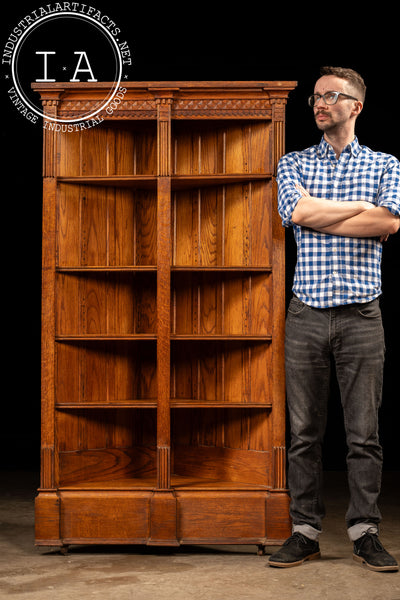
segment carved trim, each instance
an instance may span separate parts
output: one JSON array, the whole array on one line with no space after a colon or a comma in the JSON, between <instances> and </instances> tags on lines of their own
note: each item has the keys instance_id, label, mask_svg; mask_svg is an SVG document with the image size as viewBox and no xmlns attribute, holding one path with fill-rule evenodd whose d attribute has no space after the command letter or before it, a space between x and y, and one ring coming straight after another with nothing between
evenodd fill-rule
<instances>
[{"instance_id":1,"label":"carved trim","mask_svg":"<svg viewBox=\"0 0 400 600\"><path fill-rule=\"evenodd\" d=\"M210 99L197 98L193 99L175 99L172 111L174 117L180 114L196 114L200 113L205 115L225 113L234 114L236 113L261 115L266 116L271 116L271 105L269 99L230 99L212 98Z\"/></svg>"},{"instance_id":2,"label":"carved trim","mask_svg":"<svg viewBox=\"0 0 400 600\"><path fill-rule=\"evenodd\" d=\"M271 98L272 110L272 115L274 120L280 121L284 121L285 117L286 99L280 98L277 99L273 98L272 100Z\"/></svg>"},{"instance_id":3,"label":"carved trim","mask_svg":"<svg viewBox=\"0 0 400 600\"><path fill-rule=\"evenodd\" d=\"M40 485L41 489L54 489L54 447L43 447L41 450L41 480Z\"/></svg>"},{"instance_id":4,"label":"carved trim","mask_svg":"<svg viewBox=\"0 0 400 600\"><path fill-rule=\"evenodd\" d=\"M171 450L169 446L162 447L157 447L157 460L158 482L158 489L170 489L170 450Z\"/></svg>"},{"instance_id":5,"label":"carved trim","mask_svg":"<svg viewBox=\"0 0 400 600\"><path fill-rule=\"evenodd\" d=\"M286 489L286 449L283 445L279 447L273 447L273 488L280 490Z\"/></svg>"},{"instance_id":6,"label":"carved trim","mask_svg":"<svg viewBox=\"0 0 400 600\"><path fill-rule=\"evenodd\" d=\"M158 165L157 167L159 176L169 176L171 172L171 110L172 98L160 98L156 100L157 107L158 129Z\"/></svg>"},{"instance_id":7,"label":"carved trim","mask_svg":"<svg viewBox=\"0 0 400 600\"><path fill-rule=\"evenodd\" d=\"M52 130L44 129L43 159L43 177L56 177L56 149L57 141L55 133ZM58 115L57 108L60 102L56 99L43 99L42 102L44 114L50 117L53 119ZM45 116L43 121L47 121Z\"/></svg>"},{"instance_id":8,"label":"carved trim","mask_svg":"<svg viewBox=\"0 0 400 600\"><path fill-rule=\"evenodd\" d=\"M44 136L43 153L43 177L56 177L56 158L57 138L55 132L52 130L44 129L43 136Z\"/></svg>"},{"instance_id":9,"label":"carved trim","mask_svg":"<svg viewBox=\"0 0 400 600\"><path fill-rule=\"evenodd\" d=\"M273 165L273 169L274 175L276 175L277 167L279 160L283 155L285 151L285 125L284 121L274 121L274 144Z\"/></svg>"},{"instance_id":10,"label":"carved trim","mask_svg":"<svg viewBox=\"0 0 400 600\"><path fill-rule=\"evenodd\" d=\"M91 112L102 104L104 100L89 100L91 99L83 100L75 99L73 100L63 100L59 107L58 114L64 116L78 112L86 113ZM120 112L143 111L151 111L156 112L156 100L131 100L127 99L120 102L115 112L118 116Z\"/></svg>"}]
</instances>

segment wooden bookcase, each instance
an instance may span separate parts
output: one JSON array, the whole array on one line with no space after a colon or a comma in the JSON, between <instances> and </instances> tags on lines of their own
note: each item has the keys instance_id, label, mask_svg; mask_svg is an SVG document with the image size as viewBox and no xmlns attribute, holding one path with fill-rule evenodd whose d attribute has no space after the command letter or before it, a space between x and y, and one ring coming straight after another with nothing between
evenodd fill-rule
<instances>
[{"instance_id":1,"label":"wooden bookcase","mask_svg":"<svg viewBox=\"0 0 400 600\"><path fill-rule=\"evenodd\" d=\"M275 168L284 150L285 104L296 82L132 82L123 84L127 90L118 110L95 127L69 132L44 129L43 188L42 417L41 483L36 500L36 544L65 547L71 544L256 544L261 552L265 545L281 543L290 533L288 492L285 485L284 290L284 233L276 208ZM93 102L106 84L57 84L34 84L48 115L68 117Z\"/></svg>"}]
</instances>

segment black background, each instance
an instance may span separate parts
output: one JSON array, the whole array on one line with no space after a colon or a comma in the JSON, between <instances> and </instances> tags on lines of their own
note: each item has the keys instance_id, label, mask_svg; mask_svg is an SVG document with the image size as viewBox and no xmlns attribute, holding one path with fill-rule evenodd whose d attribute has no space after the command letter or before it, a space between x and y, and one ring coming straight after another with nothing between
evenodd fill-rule
<instances>
[{"instance_id":1,"label":"black background","mask_svg":"<svg viewBox=\"0 0 400 600\"><path fill-rule=\"evenodd\" d=\"M321 9L316 3L294 8L289 4L239 3L235 7L229 3L176 4L137 6L133 3L95 1L90 4L111 18L122 29L120 38L126 40L132 53L132 65L127 71L130 80L291 80L299 83L290 95L287 108L286 151L299 150L319 141L320 136L306 102L323 65L345 66L359 70L368 86L365 107L358 120L356 132L362 144L400 157L399 137L398 62L396 18L382 3L381 11L353 10L351 6L336 3L328 9ZM40 431L40 350L42 129L40 121L34 125L19 114L9 99L7 91L13 83L4 76L10 71L2 66L0 100L2 168L2 319L5 326L3 338L0 467L11 469L37 469L39 465ZM400 263L400 233L384 244L382 309L386 333L387 356L383 403L380 414L381 439L384 450L384 467L388 470L400 469L398 443L399 403L398 380L399 365L397 281ZM333 383L324 455L325 469L344 469L346 452L339 395ZM0 44L2 51L10 33L23 17L48 2L19 2L2 9ZM287 293L289 297L295 259L295 249L291 230L287 234Z\"/></svg>"}]
</instances>

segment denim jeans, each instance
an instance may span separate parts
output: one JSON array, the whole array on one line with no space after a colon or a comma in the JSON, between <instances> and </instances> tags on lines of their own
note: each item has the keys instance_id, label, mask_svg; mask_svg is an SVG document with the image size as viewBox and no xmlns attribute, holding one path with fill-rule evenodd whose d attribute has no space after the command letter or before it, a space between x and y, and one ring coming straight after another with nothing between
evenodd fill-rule
<instances>
[{"instance_id":1,"label":"denim jeans","mask_svg":"<svg viewBox=\"0 0 400 600\"><path fill-rule=\"evenodd\" d=\"M291 515L295 531L301 531L315 540L322 528L322 521L325 511L322 495L322 445L327 419L327 406L330 387L331 365L335 366L343 410L347 447L347 467L350 498L345 518L350 538L354 540L371 527L376 530L381 517L377 504L381 484L382 454L378 433L378 411L381 403L385 346L379 299L365 304L354 304L332 308L318 309L308 306L294 296L290 302L286 323L285 353L287 396L291 433L291 443L288 455L289 465L288 480L291 497Z\"/></svg>"}]
</instances>

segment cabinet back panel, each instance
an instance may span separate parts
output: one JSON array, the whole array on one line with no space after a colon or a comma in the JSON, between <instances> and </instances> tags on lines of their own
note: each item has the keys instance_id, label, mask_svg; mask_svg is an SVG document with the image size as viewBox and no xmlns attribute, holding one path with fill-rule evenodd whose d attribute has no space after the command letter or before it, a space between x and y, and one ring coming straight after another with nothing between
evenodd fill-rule
<instances>
[{"instance_id":1,"label":"cabinet back panel","mask_svg":"<svg viewBox=\"0 0 400 600\"><path fill-rule=\"evenodd\" d=\"M212 174L267 173L271 171L271 167L269 147L270 139L270 121L260 121L254 122L236 121L208 122L173 121L172 126L173 171L175 175L192 174L208 175Z\"/></svg>"},{"instance_id":2,"label":"cabinet back panel","mask_svg":"<svg viewBox=\"0 0 400 600\"><path fill-rule=\"evenodd\" d=\"M56 426L58 447L61 452L93 451L103 449L121 449L139 446L155 447L156 437L156 409L147 409L142 412L138 409L110 408L103 409L80 409L58 410L56 414Z\"/></svg>"},{"instance_id":3,"label":"cabinet back panel","mask_svg":"<svg viewBox=\"0 0 400 600\"><path fill-rule=\"evenodd\" d=\"M271 435L271 421L268 409L210 409L206 411L197 409L178 409L173 412L173 472L178 475L195 476L219 480L268 485L271 480L271 457L270 453Z\"/></svg>"},{"instance_id":4,"label":"cabinet back panel","mask_svg":"<svg viewBox=\"0 0 400 600\"><path fill-rule=\"evenodd\" d=\"M231 335L271 335L271 278L269 274L257 274L247 275L243 273L185 273L176 272L173 277L172 290L172 334Z\"/></svg>"},{"instance_id":5,"label":"cabinet back panel","mask_svg":"<svg viewBox=\"0 0 400 600\"><path fill-rule=\"evenodd\" d=\"M254 342L216 342L211 340L206 342L191 342L190 345L177 341L172 345L171 360L171 394L173 399L203 402L213 402L258 403L263 402L267 404L272 401L271 393L272 367L272 349L268 343Z\"/></svg>"},{"instance_id":6,"label":"cabinet back panel","mask_svg":"<svg viewBox=\"0 0 400 600\"><path fill-rule=\"evenodd\" d=\"M59 453L59 477L61 484L65 485L75 482L116 479L131 476L141 477L154 475L156 471L156 412L150 409L142 412L130 409L100 410L57 411L56 426Z\"/></svg>"},{"instance_id":7,"label":"cabinet back panel","mask_svg":"<svg viewBox=\"0 0 400 600\"><path fill-rule=\"evenodd\" d=\"M271 181L236 184L232 184L181 191L174 194L172 205L172 229L173 263L177 266L268 266L271 262L271 252L272 242L269 222L272 206L272 194Z\"/></svg>"},{"instance_id":8,"label":"cabinet back panel","mask_svg":"<svg viewBox=\"0 0 400 600\"><path fill-rule=\"evenodd\" d=\"M97 342L93 348L90 343L57 343L56 366L56 401L58 405L66 404L93 403L103 402L107 404L126 402L133 402L137 399L155 399L157 395L156 377L157 373L155 343L149 342L142 342L140 346L130 342Z\"/></svg>"},{"instance_id":9,"label":"cabinet back panel","mask_svg":"<svg viewBox=\"0 0 400 600\"><path fill-rule=\"evenodd\" d=\"M136 175L157 175L157 149L156 122L135 122L133 123L125 123L122 127L117 125L92 128L71 134L66 133L58 135L58 176L65 176Z\"/></svg>"},{"instance_id":10,"label":"cabinet back panel","mask_svg":"<svg viewBox=\"0 0 400 600\"><path fill-rule=\"evenodd\" d=\"M82 186L74 184L58 184L57 241L58 267L93 266L135 266L156 265L156 241L157 201L155 192L96 186Z\"/></svg>"},{"instance_id":11,"label":"cabinet back panel","mask_svg":"<svg viewBox=\"0 0 400 600\"><path fill-rule=\"evenodd\" d=\"M56 289L56 335L119 334L156 334L156 279L154 273L92 273L78 272L76 273L58 273Z\"/></svg>"},{"instance_id":12,"label":"cabinet back panel","mask_svg":"<svg viewBox=\"0 0 400 600\"><path fill-rule=\"evenodd\" d=\"M60 452L60 486L76 484L80 484L97 480L102 482L120 480L128 478L147 478L156 476L156 447L141 447L118 449L104 449L70 452Z\"/></svg>"}]
</instances>

